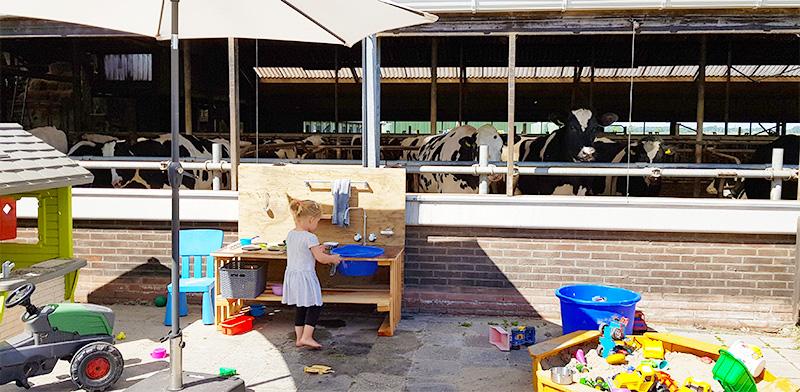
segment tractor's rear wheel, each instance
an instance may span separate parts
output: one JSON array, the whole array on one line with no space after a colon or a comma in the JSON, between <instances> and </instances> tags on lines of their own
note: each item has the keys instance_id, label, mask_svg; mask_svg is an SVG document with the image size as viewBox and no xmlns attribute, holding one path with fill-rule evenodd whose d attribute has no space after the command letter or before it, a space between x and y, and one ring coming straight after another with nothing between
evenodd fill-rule
<instances>
[{"instance_id":1,"label":"tractor's rear wheel","mask_svg":"<svg viewBox=\"0 0 800 392\"><path fill-rule=\"evenodd\" d=\"M95 342L87 345L78 350L72 358L70 368L70 374L73 381L77 386L91 392L96 391L103 391L110 387L120 378L124 365L124 361L122 356L118 349L109 343L101 342Z\"/></svg>"}]
</instances>

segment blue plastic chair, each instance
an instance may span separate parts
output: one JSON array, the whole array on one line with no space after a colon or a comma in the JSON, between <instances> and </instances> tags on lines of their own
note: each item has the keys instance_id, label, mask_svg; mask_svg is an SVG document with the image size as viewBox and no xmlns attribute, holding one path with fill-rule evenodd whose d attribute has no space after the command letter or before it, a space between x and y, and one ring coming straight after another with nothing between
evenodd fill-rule
<instances>
[{"instance_id":1,"label":"blue plastic chair","mask_svg":"<svg viewBox=\"0 0 800 392\"><path fill-rule=\"evenodd\" d=\"M221 248L223 243L223 231L213 229L189 229L179 231L179 253L181 257L181 276L179 286L180 291L179 310L179 315L184 316L188 314L186 293L203 293L202 302L202 320L205 325L210 325L214 323L214 289L215 283L213 258L210 253ZM164 321L164 325L171 325L172 305L172 284L168 284L167 288L169 293ZM206 274L203 278L202 269L203 255L206 259ZM193 276L190 278L190 265L192 265Z\"/></svg>"}]
</instances>

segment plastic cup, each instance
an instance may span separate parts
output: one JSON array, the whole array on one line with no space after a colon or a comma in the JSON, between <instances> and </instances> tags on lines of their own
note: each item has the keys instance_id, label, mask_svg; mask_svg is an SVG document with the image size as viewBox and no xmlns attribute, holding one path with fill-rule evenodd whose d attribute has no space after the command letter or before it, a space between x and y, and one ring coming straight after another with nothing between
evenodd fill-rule
<instances>
[{"instance_id":1,"label":"plastic cup","mask_svg":"<svg viewBox=\"0 0 800 392\"><path fill-rule=\"evenodd\" d=\"M245 245L251 245L252 241L252 239L248 238L244 239L240 239L240 244L244 246Z\"/></svg>"}]
</instances>

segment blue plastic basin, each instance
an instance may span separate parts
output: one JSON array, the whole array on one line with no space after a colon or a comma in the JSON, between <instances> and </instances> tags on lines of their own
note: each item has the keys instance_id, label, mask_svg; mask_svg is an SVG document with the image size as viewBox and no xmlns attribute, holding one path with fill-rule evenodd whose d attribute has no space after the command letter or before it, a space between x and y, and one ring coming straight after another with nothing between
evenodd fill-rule
<instances>
[{"instance_id":1,"label":"blue plastic basin","mask_svg":"<svg viewBox=\"0 0 800 392\"><path fill-rule=\"evenodd\" d=\"M337 272L347 276L364 276L371 275L377 272L378 266L377 261L361 260L343 260L337 267ZM386 253L384 249L377 247L357 245L351 244L330 250L332 254L338 254L343 257L354 258L368 258L380 256Z\"/></svg>"},{"instance_id":2,"label":"blue plastic basin","mask_svg":"<svg viewBox=\"0 0 800 392\"><path fill-rule=\"evenodd\" d=\"M564 334L582 330L597 330L601 323L609 324L614 316L625 316L629 321L624 331L626 335L632 335L636 304L641 299L641 295L629 290L613 287L597 285L571 285L558 288L555 293L560 300L561 306L562 330ZM595 301L596 298L605 298L603 302Z\"/></svg>"},{"instance_id":3,"label":"blue plastic basin","mask_svg":"<svg viewBox=\"0 0 800 392\"><path fill-rule=\"evenodd\" d=\"M265 306L263 305L250 305L250 315L258 317L259 316L263 316L265 312Z\"/></svg>"}]
</instances>

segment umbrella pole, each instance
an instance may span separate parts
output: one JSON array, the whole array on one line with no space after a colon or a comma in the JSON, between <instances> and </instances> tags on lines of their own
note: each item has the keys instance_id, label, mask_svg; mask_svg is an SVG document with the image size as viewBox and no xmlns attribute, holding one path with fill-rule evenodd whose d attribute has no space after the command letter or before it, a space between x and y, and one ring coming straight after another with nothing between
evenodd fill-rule
<instances>
[{"instance_id":1,"label":"umbrella pole","mask_svg":"<svg viewBox=\"0 0 800 392\"><path fill-rule=\"evenodd\" d=\"M179 237L180 222L179 207L179 189L181 181L181 174L179 158L179 85L178 18L178 8L179 0L171 0L171 43L170 47L171 79L170 89L171 99L171 163L168 171L172 192L172 214L171 221L172 243L171 253L172 261L171 275L172 291L172 325L169 337L170 343L170 367L169 390L175 391L183 389L182 376L182 346L183 346L179 312L180 308L180 270Z\"/></svg>"}]
</instances>

